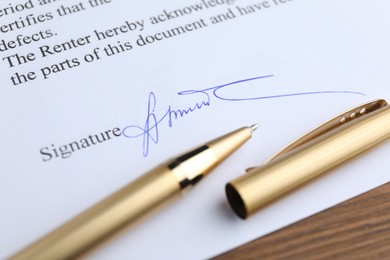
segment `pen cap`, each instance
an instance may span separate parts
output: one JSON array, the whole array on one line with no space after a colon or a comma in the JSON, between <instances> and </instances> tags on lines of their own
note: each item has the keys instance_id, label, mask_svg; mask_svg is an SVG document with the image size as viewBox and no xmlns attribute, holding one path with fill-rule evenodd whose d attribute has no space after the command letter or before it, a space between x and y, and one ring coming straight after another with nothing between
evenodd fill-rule
<instances>
[{"instance_id":1,"label":"pen cap","mask_svg":"<svg viewBox=\"0 0 390 260\"><path fill-rule=\"evenodd\" d=\"M236 214L240 217L244 219L268 204L323 173L358 155L385 140L390 138L390 110L388 105L377 110L350 123L337 128L298 147L278 157L267 164L261 167L251 169L244 175L232 181L226 185L226 194L230 205Z\"/></svg>"}]
</instances>

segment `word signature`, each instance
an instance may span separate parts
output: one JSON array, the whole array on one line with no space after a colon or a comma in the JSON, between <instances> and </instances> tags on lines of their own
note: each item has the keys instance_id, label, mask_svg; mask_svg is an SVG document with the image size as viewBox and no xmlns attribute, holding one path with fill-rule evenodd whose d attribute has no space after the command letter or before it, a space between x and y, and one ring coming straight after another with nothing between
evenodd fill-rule
<instances>
[{"instance_id":1,"label":"word signature","mask_svg":"<svg viewBox=\"0 0 390 260\"><path fill-rule=\"evenodd\" d=\"M147 157L149 153L151 143L157 144L159 141L159 127L164 121L170 127L172 127L174 121L192 113L197 110L200 110L211 105L211 97L225 101L247 101L268 99L297 96L325 94L344 94L365 95L364 93L351 91L327 91L303 92L263 96L239 98L231 98L225 97L221 91L230 88L242 86L246 82L255 81L273 77L273 75L265 75L267 76L262 76L244 79L227 83L222 85L198 90L185 90L177 93L177 95L198 95L200 100L185 108L179 109L174 109L170 104L162 115L158 116L157 113L157 98L154 92L150 92L147 104L147 114L145 122L142 126L138 125L129 125L123 128L122 132L124 137L131 138L143 138L143 156Z\"/></svg>"}]
</instances>

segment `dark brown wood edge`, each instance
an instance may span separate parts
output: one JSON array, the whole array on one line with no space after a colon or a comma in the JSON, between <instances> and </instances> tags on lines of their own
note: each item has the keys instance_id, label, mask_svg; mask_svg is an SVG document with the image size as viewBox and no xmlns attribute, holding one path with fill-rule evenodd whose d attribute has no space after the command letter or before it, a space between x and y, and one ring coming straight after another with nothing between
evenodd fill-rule
<instances>
[{"instance_id":1,"label":"dark brown wood edge","mask_svg":"<svg viewBox=\"0 0 390 260\"><path fill-rule=\"evenodd\" d=\"M212 259L218 260L231 259L323 259L390 259L390 182L379 187L298 222L218 256Z\"/></svg>"}]
</instances>

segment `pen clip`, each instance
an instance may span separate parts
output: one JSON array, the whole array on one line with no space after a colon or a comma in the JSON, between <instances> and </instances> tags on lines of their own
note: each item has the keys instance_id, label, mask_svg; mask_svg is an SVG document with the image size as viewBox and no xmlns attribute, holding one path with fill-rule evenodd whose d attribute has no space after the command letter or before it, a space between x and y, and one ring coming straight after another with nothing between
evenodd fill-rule
<instances>
[{"instance_id":1,"label":"pen clip","mask_svg":"<svg viewBox=\"0 0 390 260\"><path fill-rule=\"evenodd\" d=\"M386 101L382 99L378 99L364 104L354 108L339 115L329 120L317 127L310 131L287 146L267 160L264 164L266 164L272 161L280 156L297 148L304 144L325 134L343 125L347 124L356 119L369 114L374 111L387 105Z\"/></svg>"},{"instance_id":2,"label":"pen clip","mask_svg":"<svg viewBox=\"0 0 390 260\"><path fill-rule=\"evenodd\" d=\"M267 160L264 164L268 164L268 163L289 152L301 146L306 143L323 135L343 125L347 124L356 119L369 114L374 111L387 105L386 101L382 99L379 99L362 105L345 112L329 120L317 127L310 131L287 146ZM257 167L253 167L246 170L248 172Z\"/></svg>"}]
</instances>

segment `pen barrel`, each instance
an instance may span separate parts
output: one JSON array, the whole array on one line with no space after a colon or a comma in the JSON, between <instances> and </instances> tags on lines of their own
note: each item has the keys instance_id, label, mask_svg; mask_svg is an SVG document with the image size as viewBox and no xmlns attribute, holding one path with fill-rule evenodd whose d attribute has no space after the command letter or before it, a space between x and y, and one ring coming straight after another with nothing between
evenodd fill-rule
<instances>
[{"instance_id":1,"label":"pen barrel","mask_svg":"<svg viewBox=\"0 0 390 260\"><path fill-rule=\"evenodd\" d=\"M349 125L345 125L328 133L286 154L264 166L250 171L246 174L230 182L226 187L226 193L230 204L233 209L241 218L245 218L262 208L264 206L318 176L377 145L390 137L390 112L389 105L372 113L369 117L356 119L356 123Z\"/></svg>"},{"instance_id":2,"label":"pen barrel","mask_svg":"<svg viewBox=\"0 0 390 260\"><path fill-rule=\"evenodd\" d=\"M9 259L43 260L41 259L69 259L80 255L90 248L129 224L135 222L160 206L180 195L181 191L177 179L166 166L161 166L154 169L92 207L47 235Z\"/></svg>"}]
</instances>

